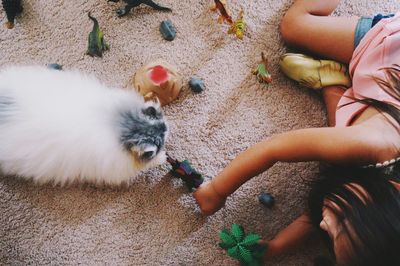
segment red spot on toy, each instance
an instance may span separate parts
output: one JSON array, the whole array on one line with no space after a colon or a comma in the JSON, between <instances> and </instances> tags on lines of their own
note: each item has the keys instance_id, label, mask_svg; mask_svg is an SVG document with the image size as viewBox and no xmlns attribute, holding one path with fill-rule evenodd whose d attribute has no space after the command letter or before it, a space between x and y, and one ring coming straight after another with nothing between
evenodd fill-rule
<instances>
[{"instance_id":1,"label":"red spot on toy","mask_svg":"<svg viewBox=\"0 0 400 266\"><path fill-rule=\"evenodd\" d=\"M151 70L149 74L149 77L155 85L159 85L164 83L168 81L168 73L164 67L160 65L155 65Z\"/></svg>"}]
</instances>

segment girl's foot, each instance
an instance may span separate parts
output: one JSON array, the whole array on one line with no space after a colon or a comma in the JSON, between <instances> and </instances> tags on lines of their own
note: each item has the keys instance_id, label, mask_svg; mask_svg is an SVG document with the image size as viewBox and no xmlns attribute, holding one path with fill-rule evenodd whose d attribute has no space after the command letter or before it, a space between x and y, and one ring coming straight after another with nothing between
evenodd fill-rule
<instances>
[{"instance_id":1,"label":"girl's foot","mask_svg":"<svg viewBox=\"0 0 400 266\"><path fill-rule=\"evenodd\" d=\"M346 65L330 60L319 60L302 54L286 53L281 58L279 63L282 71L290 78L309 88L317 90L321 89L324 87L334 85L341 85L347 87L351 87L351 80L348 73Z\"/></svg>"}]
</instances>

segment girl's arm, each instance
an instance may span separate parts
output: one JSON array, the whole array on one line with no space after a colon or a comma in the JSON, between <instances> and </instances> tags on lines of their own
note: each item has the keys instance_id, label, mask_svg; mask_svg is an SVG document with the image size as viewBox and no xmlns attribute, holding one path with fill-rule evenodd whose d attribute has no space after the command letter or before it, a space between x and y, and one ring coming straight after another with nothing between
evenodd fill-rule
<instances>
[{"instance_id":1,"label":"girl's arm","mask_svg":"<svg viewBox=\"0 0 400 266\"><path fill-rule=\"evenodd\" d=\"M265 259L267 260L273 257L278 256L296 248L305 243L308 237L314 232L315 232L315 228L313 227L309 218L306 214L303 214L294 221L288 226L277 234L274 238L268 241L265 241L268 244L268 248L265 255ZM264 241L261 241L262 244Z\"/></svg>"},{"instance_id":2,"label":"girl's arm","mask_svg":"<svg viewBox=\"0 0 400 266\"><path fill-rule=\"evenodd\" d=\"M258 143L241 153L223 169L224 170L209 182L204 184L193 194L197 201L204 215L210 215L214 213L222 207L226 198L248 180L266 170L278 162L324 161L334 163L355 163L364 164L375 160L376 153L376 147L380 145L378 137L374 134L369 134L374 130L361 124L356 126L341 128L316 128L296 130L280 134Z\"/></svg>"}]
</instances>

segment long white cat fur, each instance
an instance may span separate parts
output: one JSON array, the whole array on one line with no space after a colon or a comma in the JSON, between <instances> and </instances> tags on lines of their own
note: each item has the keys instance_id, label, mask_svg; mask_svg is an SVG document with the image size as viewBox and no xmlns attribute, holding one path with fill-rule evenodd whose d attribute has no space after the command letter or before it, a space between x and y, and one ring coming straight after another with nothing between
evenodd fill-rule
<instances>
[{"instance_id":1,"label":"long white cat fur","mask_svg":"<svg viewBox=\"0 0 400 266\"><path fill-rule=\"evenodd\" d=\"M107 87L91 76L74 71L59 71L36 66L13 66L0 70L0 168L3 174L22 177L40 183L50 182L62 185L76 180L117 185L127 182L141 171L165 162L164 142L168 132L159 104L154 102L144 102L143 97L133 91Z\"/></svg>"}]
</instances>

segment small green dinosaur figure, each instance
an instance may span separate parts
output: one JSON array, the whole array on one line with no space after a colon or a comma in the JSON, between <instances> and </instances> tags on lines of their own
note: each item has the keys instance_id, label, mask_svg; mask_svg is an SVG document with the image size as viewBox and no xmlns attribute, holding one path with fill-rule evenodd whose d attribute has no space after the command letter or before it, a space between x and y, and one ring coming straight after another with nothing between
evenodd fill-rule
<instances>
[{"instance_id":1,"label":"small green dinosaur figure","mask_svg":"<svg viewBox=\"0 0 400 266\"><path fill-rule=\"evenodd\" d=\"M264 53L263 52L261 53L262 61L260 64L258 64L257 68L252 71L252 75L256 75L257 79L260 83L264 83L268 84L272 82L272 77L267 68L268 66L268 61L265 57Z\"/></svg>"},{"instance_id":2,"label":"small green dinosaur figure","mask_svg":"<svg viewBox=\"0 0 400 266\"><path fill-rule=\"evenodd\" d=\"M103 32L100 29L97 19L91 16L90 11L88 14L89 17L94 23L92 31L89 33L88 42L88 49L86 53L87 54L93 57L93 56L102 57L103 50L104 51L109 50L109 46L105 43Z\"/></svg>"}]
</instances>

